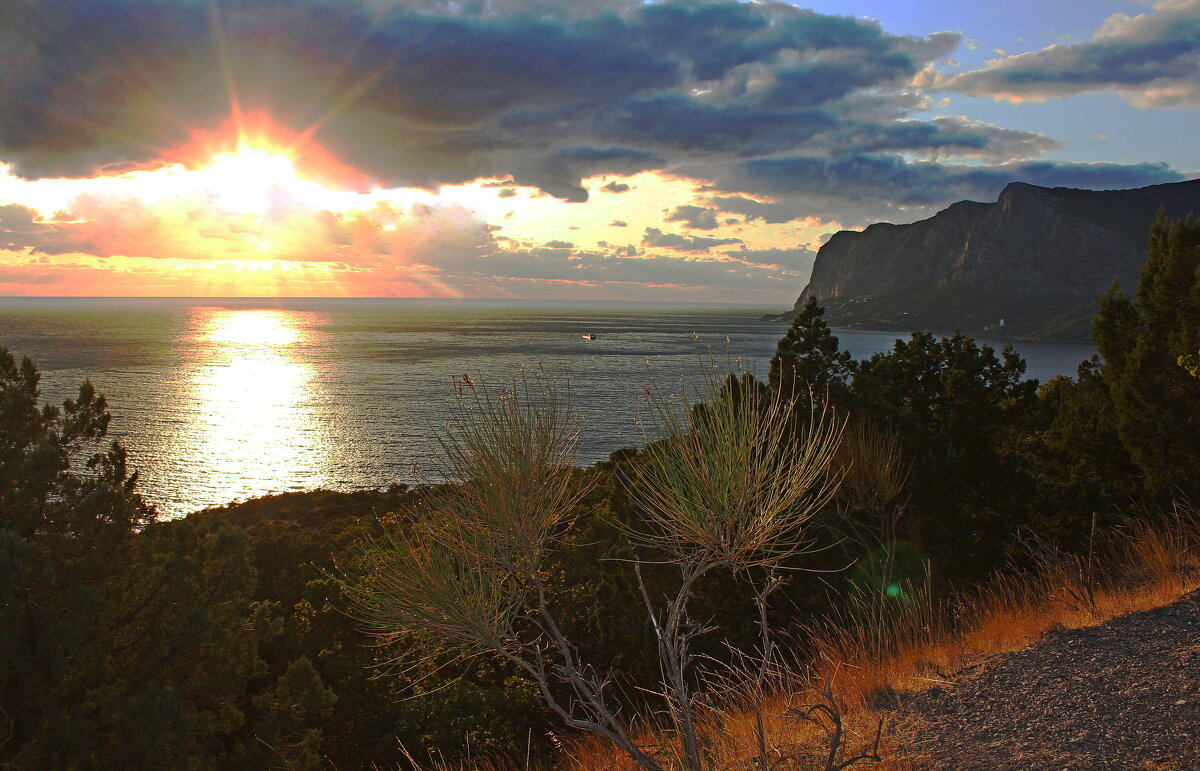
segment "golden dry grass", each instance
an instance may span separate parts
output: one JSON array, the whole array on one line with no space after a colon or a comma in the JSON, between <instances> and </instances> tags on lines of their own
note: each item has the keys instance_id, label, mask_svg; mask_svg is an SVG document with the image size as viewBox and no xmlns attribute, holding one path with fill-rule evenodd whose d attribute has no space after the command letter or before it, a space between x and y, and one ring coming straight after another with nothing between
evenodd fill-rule
<instances>
[{"instance_id":1,"label":"golden dry grass","mask_svg":"<svg viewBox=\"0 0 1200 771\"><path fill-rule=\"evenodd\" d=\"M828 742L820 726L797 718L796 710L821 700L816 690L824 684L841 712L849 754L871 748L881 719L889 720L897 695L924 690L983 664L992 656L1018 650L1040 639L1048 630L1096 625L1126 613L1162 607L1200 585L1200 508L1177 506L1169 517L1134 521L1103 536L1096 545L1095 570L1087 574L1092 593L1081 592L1081 575L1067 560L1044 563L1038 572L997 577L989 586L946 602L934 603L926 586L912 587L907 604L884 610L877 608L867 624L835 619L809 629L816 665L794 666L786 682L763 701L764 736L770 769L821 769ZM714 771L739 771L760 768L756 712L743 706L747 701L708 711L702 726L709 766ZM564 771L636 771L637 765L599 738L584 737L563 747L555 767ZM902 721L885 727L878 747L883 762L858 766L903 771L917 768L904 759L906 742L913 726ZM671 736L642 734L641 745L661 748L659 759L671 768ZM525 762L493 762L469 767L481 771L521 771Z\"/></svg>"},{"instance_id":2,"label":"golden dry grass","mask_svg":"<svg viewBox=\"0 0 1200 771\"><path fill-rule=\"evenodd\" d=\"M1098 624L1124 614L1166 605L1200 584L1200 511L1180 506L1164 519L1133 521L1101 538L1091 580L1094 604L1080 601L1080 578L1065 561L1034 573L998 577L992 584L964 598L936 607L922 588L914 592L915 601L895 614L891 632L878 626L855 629L834 623L814 630L815 649L840 667L837 692L850 705L868 708L878 705L884 693L923 690L996 654L1017 650L1035 641L1052 628L1075 628Z\"/></svg>"}]
</instances>

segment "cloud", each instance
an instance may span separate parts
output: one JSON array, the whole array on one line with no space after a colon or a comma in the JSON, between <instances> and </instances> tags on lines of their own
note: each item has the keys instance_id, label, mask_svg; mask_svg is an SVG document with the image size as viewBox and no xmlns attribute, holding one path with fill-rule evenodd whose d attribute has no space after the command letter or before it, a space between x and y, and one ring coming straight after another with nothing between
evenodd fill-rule
<instances>
[{"instance_id":1,"label":"cloud","mask_svg":"<svg viewBox=\"0 0 1200 771\"><path fill-rule=\"evenodd\" d=\"M739 250L722 252L726 257L750 265L761 267L773 267L784 274L806 276L810 275L816 256L816 252L805 247L758 249L743 248Z\"/></svg>"},{"instance_id":2,"label":"cloud","mask_svg":"<svg viewBox=\"0 0 1200 771\"><path fill-rule=\"evenodd\" d=\"M718 246L741 243L741 239L735 238L712 238L684 236L679 234L665 233L659 229L647 227L641 242L642 247L657 248L667 248L685 252L704 252Z\"/></svg>"},{"instance_id":3,"label":"cloud","mask_svg":"<svg viewBox=\"0 0 1200 771\"><path fill-rule=\"evenodd\" d=\"M768 153L801 144L837 126L837 120L828 112L812 109L766 109L750 103L714 104L699 102L683 94L663 94L622 101L594 119L600 133L623 142L639 142L661 154L688 153L733 153L748 155Z\"/></svg>"},{"instance_id":4,"label":"cloud","mask_svg":"<svg viewBox=\"0 0 1200 771\"><path fill-rule=\"evenodd\" d=\"M434 262L445 253L475 254L494 245L486 224L459 205L441 202L436 205L416 204L403 209L380 204L366 211L343 213L314 209L295 201L280 200L263 215L240 215L221 210L205 197L189 196L149 204L137 198L117 195L88 194L79 196L61 217L47 219L32 209L17 205L0 206L0 250L52 255L80 254L99 258L126 257L204 261L263 260L334 263L348 261L368 265L384 262Z\"/></svg>"},{"instance_id":5,"label":"cloud","mask_svg":"<svg viewBox=\"0 0 1200 771\"><path fill-rule=\"evenodd\" d=\"M1017 181L1038 185L1101 189L1130 188L1183 180L1183 175L1172 171L1164 164L1145 163L1131 166L1105 163L1067 163L1043 161L1019 162L986 166L951 165L929 162L910 162L899 156L886 154L865 154L833 159L800 156L746 161L741 169L756 187L775 193L807 193L831 196L856 202L870 201L910 206L931 206L947 200L968 199L990 201L1010 182Z\"/></svg>"},{"instance_id":6,"label":"cloud","mask_svg":"<svg viewBox=\"0 0 1200 771\"><path fill-rule=\"evenodd\" d=\"M1037 161L1060 145L1048 135L938 113L929 88L1034 99L1110 87L1145 105L1189 102L1197 86L1195 43L1200 0L1164 0L1143 16L1112 16L1093 41L999 60L976 72L941 77L934 72L961 43L959 34L897 35L866 19L818 14L783 2L594 0L41 0L5 4L0 32L0 157L21 178L82 177L179 161L194 167L207 163L234 111L271 116L263 131L301 156L320 148L359 174L357 189L440 186L480 180L487 193L461 204L380 205L361 212L332 211L280 197L263 216L229 213L203 195L151 203L127 197L91 193L75 200L63 218L19 206L0 207L0 247L15 257L86 254L96 259L312 261L335 271L408 281L415 270L436 274L448 292L486 292L487 281L612 282L761 289L803 279L811 252L803 248L750 249L807 240L821 227L851 227L882 219L913 220L962 197L990 200L1010 181L1082 187L1131 187L1182 179L1167 166ZM638 243L591 247L603 224L644 231ZM584 225L571 241L549 240L567 221ZM594 209L566 213L558 201L585 202L597 190ZM651 227L659 215L705 237Z\"/></svg>"},{"instance_id":7,"label":"cloud","mask_svg":"<svg viewBox=\"0 0 1200 771\"><path fill-rule=\"evenodd\" d=\"M756 200L743 196L716 196L709 199L710 203L724 213L730 213L743 215L747 221L761 221L767 224L781 224L803 218L795 204L784 202L769 203Z\"/></svg>"},{"instance_id":8,"label":"cloud","mask_svg":"<svg viewBox=\"0 0 1200 771\"><path fill-rule=\"evenodd\" d=\"M312 293L419 294L536 296L554 294L613 298L673 296L719 300L733 290L742 298L774 302L787 301L810 271L811 253L803 249L748 249L736 238L696 238L649 229L642 245L602 241L593 247L566 240L519 239L502 235L463 207L432 196L426 202L406 205L377 201L361 210L338 212L315 209L282 197L261 215L229 216L202 195L186 194L149 203L123 195L90 193L77 197L69 208L50 216L20 205L0 206L0 283L0 291L27 294L41 285L56 284L55 293L176 293L199 290L231 293L302 287ZM287 263L302 263L289 274Z\"/></svg>"},{"instance_id":9,"label":"cloud","mask_svg":"<svg viewBox=\"0 0 1200 771\"><path fill-rule=\"evenodd\" d=\"M52 284L61 281L60 277L48 272L44 269L40 270L32 270L6 266L0 266L0 284L12 284L35 285Z\"/></svg>"},{"instance_id":10,"label":"cloud","mask_svg":"<svg viewBox=\"0 0 1200 771\"><path fill-rule=\"evenodd\" d=\"M23 250L43 240L47 233L53 230L53 226L38 221L39 215L35 210L16 204L0 205L0 239L0 248L12 251Z\"/></svg>"},{"instance_id":11,"label":"cloud","mask_svg":"<svg viewBox=\"0 0 1200 771\"><path fill-rule=\"evenodd\" d=\"M540 249L503 251L492 254L486 259L449 266L443 277L462 285L486 285L500 275L500 285L519 284L525 294L537 294L536 285L548 286L558 297L574 288L588 287L593 295L599 290L616 299L652 292L657 293L676 291L691 299L703 297L716 300L728 297L728 286L737 285L741 296L774 300L779 296L790 297L806 279L811 266L805 263L804 250L757 250L734 251L724 254L690 256L684 259L666 255L643 255L631 247L611 247L573 252L569 256L560 251Z\"/></svg>"},{"instance_id":12,"label":"cloud","mask_svg":"<svg viewBox=\"0 0 1200 771\"><path fill-rule=\"evenodd\" d=\"M998 58L973 71L934 79L935 88L1011 101L1041 101L1097 91L1115 91L1138 107L1162 107L1200 104L1200 0L1159 0L1150 12L1133 16L1121 13L1108 18L1090 41L1067 45L1053 45L1041 50Z\"/></svg>"},{"instance_id":13,"label":"cloud","mask_svg":"<svg viewBox=\"0 0 1200 771\"><path fill-rule=\"evenodd\" d=\"M44 220L36 210L16 204L0 206L0 250L36 254L57 255L78 252L96 252L98 247L90 240L90 228L82 229L70 222L60 223Z\"/></svg>"},{"instance_id":14,"label":"cloud","mask_svg":"<svg viewBox=\"0 0 1200 771\"><path fill-rule=\"evenodd\" d=\"M687 228L712 230L719 226L716 218L717 210L693 205L682 205L675 208L663 221L670 222L683 222Z\"/></svg>"},{"instance_id":15,"label":"cloud","mask_svg":"<svg viewBox=\"0 0 1200 771\"><path fill-rule=\"evenodd\" d=\"M275 0L218 4L148 0L45 0L7 8L0 52L6 87L0 93L0 157L26 178L91 175L100 171L155 164L227 122L232 108L267 113L291 138L311 138L339 160L387 186L428 187L490 177L534 186L568 201L586 201L583 177L703 165L704 159L887 151L1002 159L1029 156L1053 144L1041 135L999 130L952 119L916 121L910 82L960 43L958 34L894 35L869 20L819 14L782 3L607 0L603 3L510 1L484 3L443 0ZM622 183L610 183L603 191L620 192Z\"/></svg>"},{"instance_id":16,"label":"cloud","mask_svg":"<svg viewBox=\"0 0 1200 771\"><path fill-rule=\"evenodd\" d=\"M581 178L607 171L626 174L659 167L663 164L663 159L654 153L627 147L610 147L604 148L585 145L577 145L558 149L551 153L544 154L527 163L527 170L514 173L519 183L540 187L552 195L573 202L582 202L588 200L588 192L580 183Z\"/></svg>"},{"instance_id":17,"label":"cloud","mask_svg":"<svg viewBox=\"0 0 1200 771\"><path fill-rule=\"evenodd\" d=\"M1047 151L1060 148L1062 144L1042 133L1002 128L962 117L940 116L927 121L901 120L885 123L846 121L838 128L833 144L843 153L862 153L914 151L929 156L957 156L976 157L996 161L1036 157Z\"/></svg>"}]
</instances>

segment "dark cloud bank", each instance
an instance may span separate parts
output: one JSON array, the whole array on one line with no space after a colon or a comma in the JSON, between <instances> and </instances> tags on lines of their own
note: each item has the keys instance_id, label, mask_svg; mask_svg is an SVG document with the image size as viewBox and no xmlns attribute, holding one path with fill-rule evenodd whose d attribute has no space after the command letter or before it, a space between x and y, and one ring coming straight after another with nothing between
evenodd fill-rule
<instances>
[{"instance_id":1,"label":"dark cloud bank","mask_svg":"<svg viewBox=\"0 0 1200 771\"><path fill-rule=\"evenodd\" d=\"M620 0L458 2L363 0L8 0L0 5L0 158L25 177L90 175L99 170L154 163L165 150L186 143L192 129L213 129L229 117L231 90L243 111L264 110L295 132L315 128L314 138L343 161L390 185L434 185L502 175L568 200L585 200L582 177L653 169L696 176L723 193L792 195L796 218L814 214L849 222L888 215L892 206L929 207L963 197L990 199L1009 181L1105 188L1161 183L1183 178L1163 165L1066 164L1028 161L1056 145L1045 135L981 125L961 118L912 119L926 105L910 84L959 45L957 33L897 37L869 21L820 15L782 3L666 2L648 5ZM734 195L732 211L773 223L790 218L778 210ZM692 228L711 228L717 212L684 207L670 217ZM984 92L989 78L1031 78L998 68L993 74L960 75L963 90ZM1116 53L1077 54L1102 71ZM702 249L705 239L677 236L681 250ZM1186 48L1196 40L1181 33L1162 45ZM1158 55L1161 70L1171 66L1170 49ZM647 241L671 241L670 234L648 235Z\"/></svg>"}]
</instances>

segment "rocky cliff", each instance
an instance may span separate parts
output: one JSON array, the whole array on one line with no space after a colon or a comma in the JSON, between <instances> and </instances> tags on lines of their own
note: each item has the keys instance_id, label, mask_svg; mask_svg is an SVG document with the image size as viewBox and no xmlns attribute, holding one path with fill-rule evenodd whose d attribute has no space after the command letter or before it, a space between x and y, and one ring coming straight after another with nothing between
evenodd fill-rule
<instances>
[{"instance_id":1,"label":"rocky cliff","mask_svg":"<svg viewBox=\"0 0 1200 771\"><path fill-rule=\"evenodd\" d=\"M1136 284L1138 271L1145 258L1148 229L1162 206L1172 218L1200 212L1200 179L1128 190L1092 191L1011 183L995 203L959 202L926 220L906 225L874 224L861 232L843 231L834 235L818 252L811 280L797 302L797 309L812 295L825 307L832 325L908 331L919 327L941 331L960 328L965 332L998 332L1006 336L1088 340L1088 325L1098 299L1115 278L1129 292Z\"/></svg>"}]
</instances>

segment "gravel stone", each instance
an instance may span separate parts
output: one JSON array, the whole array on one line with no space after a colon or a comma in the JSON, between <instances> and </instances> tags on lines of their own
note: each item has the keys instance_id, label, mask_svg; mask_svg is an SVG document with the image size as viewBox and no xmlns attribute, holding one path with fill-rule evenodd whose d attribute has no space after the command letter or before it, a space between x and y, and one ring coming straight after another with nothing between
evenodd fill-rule
<instances>
[{"instance_id":1,"label":"gravel stone","mask_svg":"<svg viewBox=\"0 0 1200 771\"><path fill-rule=\"evenodd\" d=\"M1128 614L1092 628L1055 630L1028 648L989 659L983 666L947 685L904 697L897 724L916 735L908 758L916 767L958 771L1052 769L1152 769L1178 771L1200 771L1200 589L1173 604L1153 610Z\"/></svg>"}]
</instances>

